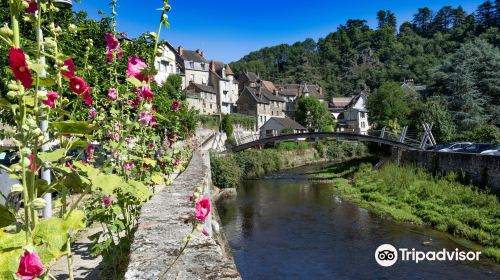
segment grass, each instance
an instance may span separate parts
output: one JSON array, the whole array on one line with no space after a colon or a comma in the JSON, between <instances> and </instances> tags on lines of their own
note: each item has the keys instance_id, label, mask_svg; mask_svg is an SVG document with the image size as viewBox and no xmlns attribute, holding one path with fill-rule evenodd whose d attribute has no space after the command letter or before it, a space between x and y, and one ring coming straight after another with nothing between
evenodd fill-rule
<instances>
[{"instance_id":1,"label":"grass","mask_svg":"<svg viewBox=\"0 0 500 280\"><path fill-rule=\"evenodd\" d=\"M397 166L393 164L387 164L381 170L373 171L367 157L363 159L353 160L332 166L316 175L321 177L334 178L335 184L340 194L346 199L351 200L381 216L389 217L395 220L430 226L434 229L450 233L454 236L467 239L480 245L480 249L484 255L500 262L500 206L497 196L472 186L462 185L455 180L456 176L434 177L429 173L419 168L412 166Z\"/></svg>"}]
</instances>

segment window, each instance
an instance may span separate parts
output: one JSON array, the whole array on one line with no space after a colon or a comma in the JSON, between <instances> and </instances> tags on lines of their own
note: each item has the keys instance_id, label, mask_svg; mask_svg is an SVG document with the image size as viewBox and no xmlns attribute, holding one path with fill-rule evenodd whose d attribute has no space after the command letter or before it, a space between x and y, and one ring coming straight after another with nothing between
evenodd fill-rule
<instances>
[{"instance_id":1,"label":"window","mask_svg":"<svg viewBox=\"0 0 500 280\"><path fill-rule=\"evenodd\" d=\"M361 118L365 118L365 112L361 112Z\"/></svg>"},{"instance_id":2,"label":"window","mask_svg":"<svg viewBox=\"0 0 500 280\"><path fill-rule=\"evenodd\" d=\"M201 64L201 67L204 71L205 67L205 63L203 61Z\"/></svg>"},{"instance_id":3,"label":"window","mask_svg":"<svg viewBox=\"0 0 500 280\"><path fill-rule=\"evenodd\" d=\"M361 128L365 128L365 122L361 122Z\"/></svg>"},{"instance_id":4,"label":"window","mask_svg":"<svg viewBox=\"0 0 500 280\"><path fill-rule=\"evenodd\" d=\"M189 62L189 67L192 69L194 69L194 62L192 61Z\"/></svg>"},{"instance_id":5,"label":"window","mask_svg":"<svg viewBox=\"0 0 500 280\"><path fill-rule=\"evenodd\" d=\"M159 63L161 64L160 69L160 71L165 72L167 72L168 71L169 63L170 62L166 61L163 60Z\"/></svg>"}]
</instances>

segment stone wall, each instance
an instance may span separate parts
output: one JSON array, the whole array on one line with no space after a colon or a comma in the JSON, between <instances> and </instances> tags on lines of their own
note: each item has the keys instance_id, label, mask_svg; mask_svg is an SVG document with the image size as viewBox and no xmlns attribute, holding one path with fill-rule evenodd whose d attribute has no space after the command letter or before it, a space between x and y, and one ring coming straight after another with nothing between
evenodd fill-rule
<instances>
[{"instance_id":1,"label":"stone wall","mask_svg":"<svg viewBox=\"0 0 500 280\"><path fill-rule=\"evenodd\" d=\"M500 193L500 156L495 156L464 153L448 153L429 151L408 150L400 152L400 163L416 163L425 168L433 172L443 172L441 173L455 172L462 176L466 182L470 182L481 187L487 186L494 190L495 193Z\"/></svg>"},{"instance_id":2,"label":"stone wall","mask_svg":"<svg viewBox=\"0 0 500 280\"><path fill-rule=\"evenodd\" d=\"M204 191L208 196L212 187L209 156L208 152L199 152L194 153L192 160L186 170L176 178L172 185L166 187L143 206L139 220L138 228L131 246L130 262L124 279L158 279L161 272L166 270L178 255L187 237L191 232L192 228L191 224L184 222L194 213L194 206L187 200L197 186L204 187ZM221 239L224 235L220 231L214 202L213 205L212 217L207 218L205 227L210 229L210 237L206 237L200 233L195 232L194 237L171 270L161 279L177 279L181 280L202 279L241 279L231 255L227 253L228 249L224 247L225 241Z\"/></svg>"}]
</instances>

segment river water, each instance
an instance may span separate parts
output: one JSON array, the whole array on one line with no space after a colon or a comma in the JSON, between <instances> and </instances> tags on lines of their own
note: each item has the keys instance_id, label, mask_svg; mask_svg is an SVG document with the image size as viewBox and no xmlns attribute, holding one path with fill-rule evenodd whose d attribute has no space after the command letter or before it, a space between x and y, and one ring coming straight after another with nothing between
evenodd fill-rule
<instances>
[{"instance_id":1,"label":"river water","mask_svg":"<svg viewBox=\"0 0 500 280\"><path fill-rule=\"evenodd\" d=\"M235 261L243 279L392 279L500 279L500 266L484 258L474 262L466 261L405 262L398 261L391 267L380 267L375 260L375 250L379 245L387 243L397 248L414 248L421 251L436 251L446 249L452 251L456 248L467 251L447 235L424 227L420 227L380 218L350 202L341 200L336 196L334 187L330 184L308 181L306 173L320 169L320 164L298 168L269 175L259 180L247 180L238 190L238 197L217 203L224 230L229 242Z\"/></svg>"}]
</instances>

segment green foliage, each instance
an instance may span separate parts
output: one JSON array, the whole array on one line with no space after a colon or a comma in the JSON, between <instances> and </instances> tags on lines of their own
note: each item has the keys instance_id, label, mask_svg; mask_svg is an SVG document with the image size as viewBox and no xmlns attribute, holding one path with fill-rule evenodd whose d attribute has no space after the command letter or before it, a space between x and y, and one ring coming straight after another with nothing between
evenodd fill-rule
<instances>
[{"instance_id":1,"label":"green foliage","mask_svg":"<svg viewBox=\"0 0 500 280\"><path fill-rule=\"evenodd\" d=\"M233 125L239 125L246 129L255 129L256 123L256 118L252 116L241 114L235 113L231 113L230 116L231 121Z\"/></svg>"},{"instance_id":2,"label":"green foliage","mask_svg":"<svg viewBox=\"0 0 500 280\"><path fill-rule=\"evenodd\" d=\"M316 97L310 96L306 97L302 97L297 101L295 115L296 120L305 127L311 131L328 132L333 130L333 122L332 117L325 104L319 101Z\"/></svg>"},{"instance_id":3,"label":"green foliage","mask_svg":"<svg viewBox=\"0 0 500 280\"><path fill-rule=\"evenodd\" d=\"M233 137L233 128L232 117L229 115L225 114L222 118L222 128L223 132L225 132L229 139L232 135Z\"/></svg>"},{"instance_id":4,"label":"green foliage","mask_svg":"<svg viewBox=\"0 0 500 280\"><path fill-rule=\"evenodd\" d=\"M394 123L399 124L406 124L408 115L410 114L410 95L403 91L400 84L393 82L386 82L374 93L368 97L367 109L370 111L369 120L375 127L380 128L387 126L394 126Z\"/></svg>"},{"instance_id":5,"label":"green foliage","mask_svg":"<svg viewBox=\"0 0 500 280\"><path fill-rule=\"evenodd\" d=\"M478 143L495 143L500 144L500 129L493 125L484 125L479 127L478 127L471 130L462 132L458 137L458 139L466 141L470 141Z\"/></svg>"},{"instance_id":6,"label":"green foliage","mask_svg":"<svg viewBox=\"0 0 500 280\"><path fill-rule=\"evenodd\" d=\"M420 128L423 123L433 123L432 132L437 142L448 142L456 138L456 126L453 120L452 114L447 109L445 101L441 99L432 98L427 100L426 102L414 102L415 106L413 110L411 119L414 127Z\"/></svg>"},{"instance_id":7,"label":"green foliage","mask_svg":"<svg viewBox=\"0 0 500 280\"><path fill-rule=\"evenodd\" d=\"M459 237L466 238L484 246L483 254L498 259L500 248L500 236L498 231L500 227L500 222L497 217L500 210L500 205L496 196L485 191L456 182L453 175L442 177L434 177L424 170L410 166L399 167L393 164L387 164L377 171L371 170L371 165L360 165L357 172L349 177L353 178L352 185L346 184L345 179L337 179L336 184L341 194L380 215L403 221L419 224L426 224L438 230L445 231ZM335 174L341 174L346 171L350 173L352 166L347 166L331 171Z\"/></svg>"},{"instance_id":8,"label":"green foliage","mask_svg":"<svg viewBox=\"0 0 500 280\"><path fill-rule=\"evenodd\" d=\"M226 156L211 156L211 161L212 177L215 185L221 188L235 188L239 186L241 182L243 174L235 159L235 155L231 154Z\"/></svg>"},{"instance_id":9,"label":"green foliage","mask_svg":"<svg viewBox=\"0 0 500 280\"><path fill-rule=\"evenodd\" d=\"M279 151L289 151L304 150L309 148L313 145L309 143L304 141L283 141L281 142L280 142L276 145L276 149Z\"/></svg>"}]
</instances>

